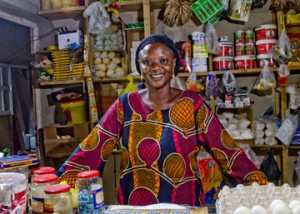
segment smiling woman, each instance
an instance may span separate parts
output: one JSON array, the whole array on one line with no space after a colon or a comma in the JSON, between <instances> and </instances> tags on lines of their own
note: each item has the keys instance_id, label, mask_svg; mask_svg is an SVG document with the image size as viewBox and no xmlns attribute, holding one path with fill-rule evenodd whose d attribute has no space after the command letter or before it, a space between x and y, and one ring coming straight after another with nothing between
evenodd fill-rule
<instances>
[{"instance_id":1,"label":"smiling woman","mask_svg":"<svg viewBox=\"0 0 300 214\"><path fill-rule=\"evenodd\" d=\"M120 167L120 182L117 199L119 204L140 205L147 205L159 203L169 203L194 206L204 206L204 197L197 156L202 145L209 152L219 165L227 184L235 186L240 183L249 185L255 182L266 184L267 180L265 175L257 169L254 163L247 157L242 149L238 147L201 96L195 92L178 90L170 86L170 79L178 72L180 56L172 40L163 35L154 34L143 40L137 49L136 56L137 69L145 79L146 89L125 94L119 97L109 109L90 134L79 146L72 155L58 171L61 178L66 177L68 173L88 166L91 169L99 170L101 177L108 158L116 146L122 151Z\"/></svg>"}]
</instances>

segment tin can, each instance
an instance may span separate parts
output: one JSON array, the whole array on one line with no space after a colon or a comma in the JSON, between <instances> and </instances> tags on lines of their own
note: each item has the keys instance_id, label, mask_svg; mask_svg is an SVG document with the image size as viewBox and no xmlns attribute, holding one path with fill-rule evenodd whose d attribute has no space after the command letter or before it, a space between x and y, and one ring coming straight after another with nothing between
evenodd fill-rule
<instances>
[{"instance_id":1,"label":"tin can","mask_svg":"<svg viewBox=\"0 0 300 214\"><path fill-rule=\"evenodd\" d=\"M254 42L253 37L253 31L252 30L249 30L245 31L245 41L246 45L248 43L253 43Z\"/></svg>"},{"instance_id":2,"label":"tin can","mask_svg":"<svg viewBox=\"0 0 300 214\"><path fill-rule=\"evenodd\" d=\"M239 30L234 33L235 42L236 44L241 43L245 43L245 31L241 30Z\"/></svg>"}]
</instances>

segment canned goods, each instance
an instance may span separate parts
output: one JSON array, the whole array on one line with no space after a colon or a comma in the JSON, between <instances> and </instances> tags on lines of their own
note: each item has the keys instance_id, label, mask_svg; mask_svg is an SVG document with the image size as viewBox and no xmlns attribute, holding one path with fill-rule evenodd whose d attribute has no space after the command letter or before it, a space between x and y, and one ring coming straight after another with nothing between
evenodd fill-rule
<instances>
[{"instance_id":1,"label":"canned goods","mask_svg":"<svg viewBox=\"0 0 300 214\"><path fill-rule=\"evenodd\" d=\"M255 52L254 43L246 43L245 46L245 54L248 55L255 55Z\"/></svg>"},{"instance_id":2,"label":"canned goods","mask_svg":"<svg viewBox=\"0 0 300 214\"><path fill-rule=\"evenodd\" d=\"M238 56L245 55L245 44L243 43L238 43L236 44L235 45L235 56Z\"/></svg>"},{"instance_id":3,"label":"canned goods","mask_svg":"<svg viewBox=\"0 0 300 214\"><path fill-rule=\"evenodd\" d=\"M235 42L236 44L241 43L245 43L245 31L241 30L239 30L234 33Z\"/></svg>"},{"instance_id":4,"label":"canned goods","mask_svg":"<svg viewBox=\"0 0 300 214\"><path fill-rule=\"evenodd\" d=\"M229 42L220 42L219 45L219 54L215 56L233 56L233 43Z\"/></svg>"},{"instance_id":5,"label":"canned goods","mask_svg":"<svg viewBox=\"0 0 300 214\"><path fill-rule=\"evenodd\" d=\"M245 33L245 41L246 45L248 43L253 43L254 42L253 37L253 31L251 30L247 30Z\"/></svg>"}]
</instances>

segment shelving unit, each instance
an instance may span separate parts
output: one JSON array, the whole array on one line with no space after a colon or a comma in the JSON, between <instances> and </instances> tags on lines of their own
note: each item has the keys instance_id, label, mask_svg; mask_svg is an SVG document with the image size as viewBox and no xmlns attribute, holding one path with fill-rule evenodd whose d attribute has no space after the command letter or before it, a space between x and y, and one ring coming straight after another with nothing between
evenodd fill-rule
<instances>
[{"instance_id":1,"label":"shelving unit","mask_svg":"<svg viewBox=\"0 0 300 214\"><path fill-rule=\"evenodd\" d=\"M129 44L133 41L149 36L153 31L153 10L166 7L168 0L130 0L132 1L118 2L121 5L120 12L129 12L131 11L138 12L144 21L144 28L137 30L130 30L126 31L127 35L127 41ZM274 146L266 146L250 146L257 154L264 155L269 148L273 149L276 155L280 156L280 167L282 171L282 183L288 183L288 159L289 155L296 155L300 148L293 146L278 145ZM86 6L64 8L57 10L40 11L38 14L51 20L55 20L81 17L83 12L87 7L87 0L86 1ZM41 81L35 82L35 87L43 88L64 86L69 85L84 84L84 80L67 80L65 81ZM285 118L286 97L285 88L275 95L277 96L277 110L281 113L281 118ZM129 80L125 77L119 78L104 78L93 80L97 90L101 90L101 84L112 83L125 83ZM262 70L262 68L255 68L257 69L239 70L234 70L232 71L234 75L243 77L252 76L258 76ZM299 73L300 67L290 67L291 73ZM187 78L191 73L179 73L177 77L183 78ZM197 77L206 77L209 72L197 72ZM219 77L223 75L226 71L211 71ZM135 81L140 81L140 76L133 76ZM271 68L271 71L276 72L278 68ZM130 47L126 50L129 51ZM108 4L105 5L107 8Z\"/></svg>"}]
</instances>

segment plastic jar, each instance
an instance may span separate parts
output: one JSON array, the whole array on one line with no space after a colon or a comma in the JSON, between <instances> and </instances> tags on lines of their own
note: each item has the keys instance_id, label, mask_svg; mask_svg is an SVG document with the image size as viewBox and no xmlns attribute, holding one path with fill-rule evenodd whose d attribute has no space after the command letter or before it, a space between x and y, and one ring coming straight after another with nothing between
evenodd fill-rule
<instances>
[{"instance_id":1,"label":"plastic jar","mask_svg":"<svg viewBox=\"0 0 300 214\"><path fill-rule=\"evenodd\" d=\"M45 194L46 192L45 199L45 213L52 213L69 214L73 214L72 198L70 190L70 186L67 184L56 184L48 186L44 189Z\"/></svg>"},{"instance_id":2,"label":"plastic jar","mask_svg":"<svg viewBox=\"0 0 300 214\"><path fill-rule=\"evenodd\" d=\"M91 170L89 171L85 171L81 172L76 175L77 179L75 184L78 190L78 207L79 213L102 213L104 209L104 200L103 189L102 180L99 176L99 171L95 170Z\"/></svg>"},{"instance_id":3,"label":"plastic jar","mask_svg":"<svg viewBox=\"0 0 300 214\"><path fill-rule=\"evenodd\" d=\"M55 184L58 180L58 176L57 176L53 174L44 174L40 175L37 175L33 177L33 182L31 186L31 207L32 213L36 213L34 214L40 213L44 213L45 211L45 194L44 189L48 186Z\"/></svg>"},{"instance_id":4,"label":"plastic jar","mask_svg":"<svg viewBox=\"0 0 300 214\"><path fill-rule=\"evenodd\" d=\"M1 172L0 175L0 213L6 214L7 213L12 213L26 214L26 204L27 200L26 199L27 179L25 175L20 173L9 173Z\"/></svg>"},{"instance_id":5,"label":"plastic jar","mask_svg":"<svg viewBox=\"0 0 300 214\"><path fill-rule=\"evenodd\" d=\"M61 0L61 5L63 8L66 7L70 7L74 6L73 1L74 0Z\"/></svg>"},{"instance_id":6,"label":"plastic jar","mask_svg":"<svg viewBox=\"0 0 300 214\"><path fill-rule=\"evenodd\" d=\"M274 61L272 57L271 59L270 56L266 54L261 54L263 55L257 55L257 66L258 68L262 68L264 67L266 63L271 67L277 66L276 65Z\"/></svg>"}]
</instances>

